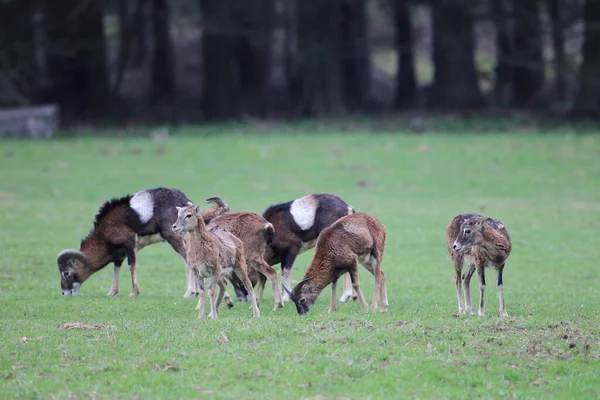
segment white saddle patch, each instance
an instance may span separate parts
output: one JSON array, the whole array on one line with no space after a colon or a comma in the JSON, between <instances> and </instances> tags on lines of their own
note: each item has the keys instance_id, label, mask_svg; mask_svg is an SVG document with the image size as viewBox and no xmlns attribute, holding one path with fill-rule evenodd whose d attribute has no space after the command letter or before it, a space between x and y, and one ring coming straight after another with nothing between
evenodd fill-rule
<instances>
[{"instance_id":1,"label":"white saddle patch","mask_svg":"<svg viewBox=\"0 0 600 400\"><path fill-rule=\"evenodd\" d=\"M290 212L294 220L299 227L303 230L308 230L313 226L317 207L314 197L308 195L301 198L297 199L293 201L290 208Z\"/></svg>"},{"instance_id":2,"label":"white saddle patch","mask_svg":"<svg viewBox=\"0 0 600 400\"><path fill-rule=\"evenodd\" d=\"M134 195L130 200L130 206L139 216L142 223L144 224L150 221L153 216L154 210L154 201L151 194L146 191L141 191L134 194Z\"/></svg>"}]
</instances>

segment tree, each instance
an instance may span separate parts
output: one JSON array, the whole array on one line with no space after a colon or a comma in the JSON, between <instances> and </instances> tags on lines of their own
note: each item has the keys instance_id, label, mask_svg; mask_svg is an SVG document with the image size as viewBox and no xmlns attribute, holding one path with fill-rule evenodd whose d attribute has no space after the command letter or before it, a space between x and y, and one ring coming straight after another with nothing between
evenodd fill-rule
<instances>
[{"instance_id":1,"label":"tree","mask_svg":"<svg viewBox=\"0 0 600 400\"><path fill-rule=\"evenodd\" d=\"M600 118L600 77L598 73L600 70L600 53L598 50L600 47L600 0L586 0L584 8L584 15L585 29L583 49L583 61L581 65L580 75L581 82L579 91L576 97L575 106L573 112L576 116Z\"/></svg>"},{"instance_id":2,"label":"tree","mask_svg":"<svg viewBox=\"0 0 600 400\"><path fill-rule=\"evenodd\" d=\"M36 78L36 73L34 41L34 28L32 23L33 5L30 0L5 0L0 2L0 50L0 104L9 106L24 105L31 103L35 94Z\"/></svg>"},{"instance_id":3,"label":"tree","mask_svg":"<svg viewBox=\"0 0 600 400\"><path fill-rule=\"evenodd\" d=\"M237 68L234 50L235 50L234 23L231 11L231 0L200 0L200 6L202 17L202 54L203 76L203 105L206 119L215 120L234 118L239 117L239 85L236 72Z\"/></svg>"},{"instance_id":4,"label":"tree","mask_svg":"<svg viewBox=\"0 0 600 400\"><path fill-rule=\"evenodd\" d=\"M558 100L562 102L566 101L566 79L565 81L566 61L564 35L564 31L563 2L560 0L546 0L548 11L552 26L552 34L551 34L554 53L554 64L556 87L556 93Z\"/></svg>"},{"instance_id":5,"label":"tree","mask_svg":"<svg viewBox=\"0 0 600 400\"><path fill-rule=\"evenodd\" d=\"M470 0L435 0L432 6L433 34L433 41L434 83L431 104L438 107L458 109L478 107L484 105L478 84L474 60L473 23L470 11Z\"/></svg>"},{"instance_id":6,"label":"tree","mask_svg":"<svg viewBox=\"0 0 600 400\"><path fill-rule=\"evenodd\" d=\"M413 41L412 24L409 5L407 0L394 0L393 4L394 8L393 10L395 31L395 44L397 51L397 69L395 95L395 106L399 108L415 106L417 90L416 79L414 64Z\"/></svg>"},{"instance_id":7,"label":"tree","mask_svg":"<svg viewBox=\"0 0 600 400\"><path fill-rule=\"evenodd\" d=\"M370 66L369 47L367 35L366 7L365 0L341 0L340 29L340 50L341 82L345 107L349 110L360 110L364 109L368 102L370 87Z\"/></svg>"},{"instance_id":8,"label":"tree","mask_svg":"<svg viewBox=\"0 0 600 400\"><path fill-rule=\"evenodd\" d=\"M508 107L512 104L513 72L511 62L513 55L513 49L512 38L509 19L509 13L506 0L492 0L492 7L493 19L496 31L496 43L497 61L495 71L495 88L494 86L496 106Z\"/></svg>"},{"instance_id":9,"label":"tree","mask_svg":"<svg viewBox=\"0 0 600 400\"><path fill-rule=\"evenodd\" d=\"M170 35L170 31L169 8L167 0L152 0L153 44L152 63L151 61L152 73L152 98L154 102L171 101L175 94L175 65L172 41Z\"/></svg>"},{"instance_id":10,"label":"tree","mask_svg":"<svg viewBox=\"0 0 600 400\"><path fill-rule=\"evenodd\" d=\"M106 110L108 93L108 83L103 14L104 1L98 0L92 0L84 2L77 0L65 0L57 1L45 0L44 8L47 44L46 50L48 74L51 84L46 93L46 100L58 102L67 113L73 113L79 115L100 113Z\"/></svg>"},{"instance_id":11,"label":"tree","mask_svg":"<svg viewBox=\"0 0 600 400\"><path fill-rule=\"evenodd\" d=\"M252 115L265 118L269 112L269 96L270 54L275 13L274 0L233 0L233 21L235 25L235 31L231 33L235 38L234 54L236 61L241 93L242 94L244 111Z\"/></svg>"},{"instance_id":12,"label":"tree","mask_svg":"<svg viewBox=\"0 0 600 400\"><path fill-rule=\"evenodd\" d=\"M544 82L543 57L543 48L541 40L541 33L540 10L538 0L514 0L513 7L515 17L514 28L513 88L514 100L515 105L519 107L525 107L532 106L540 92Z\"/></svg>"},{"instance_id":13,"label":"tree","mask_svg":"<svg viewBox=\"0 0 600 400\"><path fill-rule=\"evenodd\" d=\"M342 101L341 91L342 83L340 77L341 70L339 50L340 16L340 0L315 0L311 1L299 0L296 3L297 49L298 54L294 77L292 97L296 102L295 114L305 116L320 116L333 113L339 113L344 109Z\"/></svg>"}]
</instances>

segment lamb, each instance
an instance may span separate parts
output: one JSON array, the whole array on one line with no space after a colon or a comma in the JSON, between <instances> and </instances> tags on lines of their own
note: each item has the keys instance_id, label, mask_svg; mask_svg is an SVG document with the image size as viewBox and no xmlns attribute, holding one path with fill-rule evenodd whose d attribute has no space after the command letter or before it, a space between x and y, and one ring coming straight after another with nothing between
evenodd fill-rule
<instances>
[{"instance_id":1,"label":"lamb","mask_svg":"<svg viewBox=\"0 0 600 400\"><path fill-rule=\"evenodd\" d=\"M260 313L252 290L252 286L247 274L243 244L239 239L229 232L223 231L215 227L209 230L204 222L200 208L189 201L185 207L175 207L178 213L176 222L172 226L173 232L181 233L185 244L187 265L193 272L197 280L200 291L198 305L199 317L204 317L205 293L204 278L210 278L208 293L211 311L208 318L217 318L218 309L226 291L225 284L222 277L232 274L237 275L241 279L250 295L252 306L253 315L258 317ZM219 286L219 293L215 302L215 285Z\"/></svg>"},{"instance_id":2,"label":"lamb","mask_svg":"<svg viewBox=\"0 0 600 400\"><path fill-rule=\"evenodd\" d=\"M207 202L215 202L219 208L213 208L202 214L205 222L210 221L206 227L210 230L217 230L229 232L242 241L244 249L244 254L249 276L259 274L262 279L255 278L255 282L259 280L259 286L256 298L257 305L260 307L266 279L270 280L275 300L274 311L283 307L276 271L264 260L265 250L272 240L275 233L272 224L256 213L246 212L231 213L226 203L219 197L214 197L207 200ZM234 288L238 280L233 279Z\"/></svg>"},{"instance_id":3,"label":"lamb","mask_svg":"<svg viewBox=\"0 0 600 400\"><path fill-rule=\"evenodd\" d=\"M108 296L116 296L119 292L119 273L121 265L126 257L131 271L132 287L131 297L139 295L140 291L136 270L136 253L145 246L160 242L167 241L176 252L185 260L185 251L181 237L172 231L171 226L177 217L175 206L185 206L189 200L181 190L160 187L141 191L105 202L96 215L93 230L81 241L80 250L67 249L60 252L57 258L58 267L61 274L62 295L73 295L78 293L83 282L111 262L115 263L112 284ZM194 296L193 280L188 279L188 288L185 297ZM232 304L230 298L227 303Z\"/></svg>"},{"instance_id":4,"label":"lamb","mask_svg":"<svg viewBox=\"0 0 600 400\"><path fill-rule=\"evenodd\" d=\"M338 278L348 271L354 289L360 302L361 310L366 311L368 306L359 287L358 272L358 265L359 261L375 278L375 289L371 306L371 311L377 311L379 300L381 304L380 310L384 312L388 310L388 304L384 273L381 269L385 246L386 232L385 227L377 218L365 213L355 213L342 218L329 227L324 229L318 239L313 259L306 271L303 280L299 282L289 294L291 299L295 304L299 315L306 314L313 305L320 293L327 285L332 284L332 294L329 312L336 311L336 287Z\"/></svg>"},{"instance_id":5,"label":"lamb","mask_svg":"<svg viewBox=\"0 0 600 400\"><path fill-rule=\"evenodd\" d=\"M453 261L455 272L455 282L459 314L467 313L474 314L470 296L470 281L475 269L478 274L480 285L480 298L478 314L484 316L485 268L489 267L497 269L497 282L499 306L499 312L501 316L508 316L505 308L503 292L503 280L502 275L505 264L511 252L511 240L505 225L498 219L484 217L478 214L462 214L454 217L446 230L446 236L447 248ZM461 286L461 277L462 269L465 259L468 265L467 269L462 277L462 289L464 289L464 301Z\"/></svg>"}]
</instances>

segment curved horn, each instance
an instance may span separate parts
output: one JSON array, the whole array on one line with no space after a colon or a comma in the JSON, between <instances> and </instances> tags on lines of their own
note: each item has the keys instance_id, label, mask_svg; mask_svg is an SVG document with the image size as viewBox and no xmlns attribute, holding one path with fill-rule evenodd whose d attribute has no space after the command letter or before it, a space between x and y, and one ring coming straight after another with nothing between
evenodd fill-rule
<instances>
[{"instance_id":1,"label":"curved horn","mask_svg":"<svg viewBox=\"0 0 600 400\"><path fill-rule=\"evenodd\" d=\"M77 250L73 249L65 249L58 254L57 261L58 267L61 272L67 269L67 266L70 260L77 260L81 262L86 270L90 270L90 264L84 254Z\"/></svg>"},{"instance_id":2,"label":"curved horn","mask_svg":"<svg viewBox=\"0 0 600 400\"><path fill-rule=\"evenodd\" d=\"M290 292L290 297L294 296L299 295L303 286L311 280L311 278L307 278L300 281L293 289L291 294Z\"/></svg>"},{"instance_id":3,"label":"curved horn","mask_svg":"<svg viewBox=\"0 0 600 400\"><path fill-rule=\"evenodd\" d=\"M229 207L222 198L221 198L217 196L209 198L206 201L206 203L214 203L223 208L228 209L229 209Z\"/></svg>"}]
</instances>

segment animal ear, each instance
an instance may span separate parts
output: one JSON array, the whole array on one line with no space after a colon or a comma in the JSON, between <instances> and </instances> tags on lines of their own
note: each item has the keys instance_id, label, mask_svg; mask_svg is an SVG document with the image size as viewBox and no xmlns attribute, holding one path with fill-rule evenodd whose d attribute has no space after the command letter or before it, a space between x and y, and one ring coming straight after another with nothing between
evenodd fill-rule
<instances>
[{"instance_id":1,"label":"animal ear","mask_svg":"<svg viewBox=\"0 0 600 400\"><path fill-rule=\"evenodd\" d=\"M196 205L194 208L194 213L199 216L201 216L201 212L200 205Z\"/></svg>"},{"instance_id":2,"label":"animal ear","mask_svg":"<svg viewBox=\"0 0 600 400\"><path fill-rule=\"evenodd\" d=\"M475 226L476 226L477 229L481 229L483 227L485 220L485 218L481 218L483 219L478 220Z\"/></svg>"},{"instance_id":3,"label":"animal ear","mask_svg":"<svg viewBox=\"0 0 600 400\"><path fill-rule=\"evenodd\" d=\"M194 207L194 204L190 201L188 201L187 206L192 207Z\"/></svg>"},{"instance_id":4,"label":"animal ear","mask_svg":"<svg viewBox=\"0 0 600 400\"><path fill-rule=\"evenodd\" d=\"M177 211L179 212L182 208L183 207L180 207L176 206Z\"/></svg>"}]
</instances>

